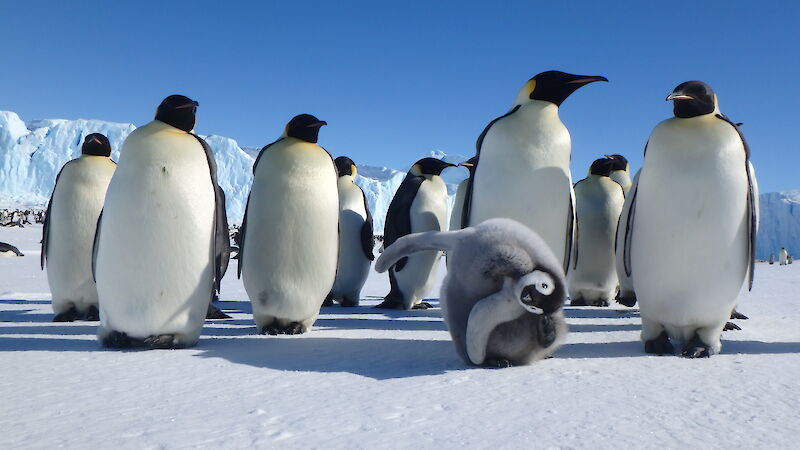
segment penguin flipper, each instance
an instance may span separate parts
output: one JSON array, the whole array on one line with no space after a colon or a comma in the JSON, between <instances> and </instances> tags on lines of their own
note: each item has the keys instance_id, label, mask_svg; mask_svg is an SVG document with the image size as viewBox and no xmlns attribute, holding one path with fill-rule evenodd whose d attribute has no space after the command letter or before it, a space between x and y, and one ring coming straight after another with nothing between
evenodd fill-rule
<instances>
[{"instance_id":1,"label":"penguin flipper","mask_svg":"<svg viewBox=\"0 0 800 450\"><path fill-rule=\"evenodd\" d=\"M461 214L460 228L463 229L469 226L469 222L471 210L471 204L473 192L474 179L477 168L478 160L476 155L475 167L469 171L462 209Z\"/></svg>"},{"instance_id":2,"label":"penguin flipper","mask_svg":"<svg viewBox=\"0 0 800 450\"><path fill-rule=\"evenodd\" d=\"M434 251L443 250L447 251L452 249L465 233L472 233L472 230L459 230L457 231L432 231L413 234L401 237L391 245L385 248L376 262L375 266L375 270L380 273L384 272L394 265L396 270L396 263L411 254L422 251Z\"/></svg>"},{"instance_id":3,"label":"penguin flipper","mask_svg":"<svg viewBox=\"0 0 800 450\"><path fill-rule=\"evenodd\" d=\"M92 250L92 259L91 264L93 282L94 280L96 283L96 266L99 244L99 240L101 229L101 224L103 213L102 208L98 217L94 235Z\"/></svg>"},{"instance_id":4,"label":"penguin flipper","mask_svg":"<svg viewBox=\"0 0 800 450\"><path fill-rule=\"evenodd\" d=\"M374 244L374 233L372 216L363 190L359 187L361 191L365 209L366 217L361 229L360 233L362 248L367 259L371 261L375 259L373 252Z\"/></svg>"},{"instance_id":5,"label":"penguin flipper","mask_svg":"<svg viewBox=\"0 0 800 450\"><path fill-rule=\"evenodd\" d=\"M403 181L394 196L390 204L387 212L384 235L384 248L387 248L398 239L411 233L411 226L410 209L414 199L420 187L425 179L423 176L416 176L409 173ZM402 270L408 259L401 259L396 264L394 270L398 272Z\"/></svg>"},{"instance_id":6,"label":"penguin flipper","mask_svg":"<svg viewBox=\"0 0 800 450\"><path fill-rule=\"evenodd\" d=\"M512 321L521 315L521 308L516 305L514 299L508 295L513 279L505 278L503 287L497 292L476 302L469 314L466 332L466 352L471 362L476 365L483 365L486 361L486 352L490 336L496 327L502 323Z\"/></svg>"},{"instance_id":7,"label":"penguin flipper","mask_svg":"<svg viewBox=\"0 0 800 450\"><path fill-rule=\"evenodd\" d=\"M51 213L54 194L60 177L64 169L71 161L69 161L60 169L56 177L53 190L49 199L42 231L43 234L41 244L41 252L40 259L41 269L44 270L47 256L49 232L49 225Z\"/></svg>"},{"instance_id":8,"label":"penguin flipper","mask_svg":"<svg viewBox=\"0 0 800 450\"><path fill-rule=\"evenodd\" d=\"M189 133L197 139L204 151L207 161L215 199L214 220L214 266L215 270L214 285L214 291L219 292L222 278L227 269L230 255L230 246L228 234L228 224L225 203L225 194L218 184L217 173L217 166L214 156L210 147L204 139L193 133Z\"/></svg>"}]
</instances>

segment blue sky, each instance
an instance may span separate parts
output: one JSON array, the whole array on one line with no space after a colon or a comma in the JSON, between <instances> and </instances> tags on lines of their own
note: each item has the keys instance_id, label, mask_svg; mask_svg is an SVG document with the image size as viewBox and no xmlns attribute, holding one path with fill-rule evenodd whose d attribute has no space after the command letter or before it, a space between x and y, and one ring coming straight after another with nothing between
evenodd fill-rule
<instances>
[{"instance_id":1,"label":"blue sky","mask_svg":"<svg viewBox=\"0 0 800 450\"><path fill-rule=\"evenodd\" d=\"M474 154L475 140L488 121L508 111L517 91L533 74L552 69L582 74L607 76L609 83L594 83L579 90L561 106L561 116L573 138L573 178L582 179L593 159L605 153L624 153L637 169L648 134L659 121L671 116L671 105L663 100L675 85L692 78L708 82L717 92L723 112L745 124L743 130L750 143L762 192L800 188L800 150L797 137L800 100L800 6L794 2L631 2L612 6L606 2L340 2L264 2L257 5L237 2L35 2L3 2L0 29L3 45L0 108L15 111L25 118L90 118L139 124L148 123L162 97L179 92L200 101L198 133L230 136L244 146L263 146L276 138L292 115L309 112L330 123L321 133L320 143L335 155L347 154L360 163L406 169L409 163L433 149L466 155Z\"/></svg>"}]
</instances>

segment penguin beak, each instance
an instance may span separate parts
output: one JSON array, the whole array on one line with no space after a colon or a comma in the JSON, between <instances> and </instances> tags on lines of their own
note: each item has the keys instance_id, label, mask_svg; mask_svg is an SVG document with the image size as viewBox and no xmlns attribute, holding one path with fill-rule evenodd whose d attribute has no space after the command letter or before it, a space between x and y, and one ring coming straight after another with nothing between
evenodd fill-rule
<instances>
[{"instance_id":1,"label":"penguin beak","mask_svg":"<svg viewBox=\"0 0 800 450\"><path fill-rule=\"evenodd\" d=\"M319 122L312 123L306 126L308 128L319 128L319 127L327 125L327 122L325 121L317 121Z\"/></svg>"},{"instance_id":2,"label":"penguin beak","mask_svg":"<svg viewBox=\"0 0 800 450\"><path fill-rule=\"evenodd\" d=\"M467 162L463 162L459 164L458 165L458 166L467 167L474 167L474 164Z\"/></svg>"},{"instance_id":3,"label":"penguin beak","mask_svg":"<svg viewBox=\"0 0 800 450\"><path fill-rule=\"evenodd\" d=\"M666 97L666 101L677 100L694 100L694 97L684 94L676 92L673 92Z\"/></svg>"},{"instance_id":4,"label":"penguin beak","mask_svg":"<svg viewBox=\"0 0 800 450\"><path fill-rule=\"evenodd\" d=\"M593 82L601 81L608 82L608 78L601 76L576 76L578 77L572 80L568 81L567 80L567 84L579 84L584 85Z\"/></svg>"},{"instance_id":5,"label":"penguin beak","mask_svg":"<svg viewBox=\"0 0 800 450\"><path fill-rule=\"evenodd\" d=\"M199 106L199 102L195 101L191 101L191 102L175 107L175 109L183 109L188 108L195 107L195 108Z\"/></svg>"}]
</instances>

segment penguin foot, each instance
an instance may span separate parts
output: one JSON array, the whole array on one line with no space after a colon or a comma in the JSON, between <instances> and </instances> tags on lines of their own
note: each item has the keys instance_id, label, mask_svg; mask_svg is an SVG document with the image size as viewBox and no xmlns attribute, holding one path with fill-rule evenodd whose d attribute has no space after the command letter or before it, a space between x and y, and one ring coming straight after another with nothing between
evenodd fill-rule
<instances>
[{"instance_id":1,"label":"penguin foot","mask_svg":"<svg viewBox=\"0 0 800 450\"><path fill-rule=\"evenodd\" d=\"M736 319L745 320L749 319L749 317L741 313L734 309L731 314L730 317L730 319Z\"/></svg>"},{"instance_id":2,"label":"penguin foot","mask_svg":"<svg viewBox=\"0 0 800 450\"><path fill-rule=\"evenodd\" d=\"M324 300L321 306L323 307L327 307L334 306L334 300L332 294L328 294Z\"/></svg>"},{"instance_id":3,"label":"penguin foot","mask_svg":"<svg viewBox=\"0 0 800 450\"><path fill-rule=\"evenodd\" d=\"M723 330L724 331L728 331L741 330L741 328L737 325L731 322L728 322L724 325Z\"/></svg>"},{"instance_id":4,"label":"penguin foot","mask_svg":"<svg viewBox=\"0 0 800 450\"><path fill-rule=\"evenodd\" d=\"M635 296L631 297L621 297L619 296L614 300L618 303L628 307L632 307L636 305L637 301L637 299Z\"/></svg>"},{"instance_id":5,"label":"penguin foot","mask_svg":"<svg viewBox=\"0 0 800 450\"><path fill-rule=\"evenodd\" d=\"M424 310L428 309L433 308L433 305L427 302L423 301L414 305L413 305L411 309L419 309Z\"/></svg>"},{"instance_id":6,"label":"penguin foot","mask_svg":"<svg viewBox=\"0 0 800 450\"><path fill-rule=\"evenodd\" d=\"M382 309L405 309L404 304L403 306L402 302L398 302L394 300L388 299L383 299L385 300L381 303L375 306L375 308Z\"/></svg>"},{"instance_id":7,"label":"penguin foot","mask_svg":"<svg viewBox=\"0 0 800 450\"><path fill-rule=\"evenodd\" d=\"M108 348L119 349L130 348L134 346L134 340L129 337L126 333L116 331L112 331L104 337L101 342L101 346Z\"/></svg>"},{"instance_id":8,"label":"penguin foot","mask_svg":"<svg viewBox=\"0 0 800 450\"><path fill-rule=\"evenodd\" d=\"M92 305L90 305L83 317L84 320L89 321L99 321L100 319L99 314L99 310L96 306Z\"/></svg>"},{"instance_id":9,"label":"penguin foot","mask_svg":"<svg viewBox=\"0 0 800 450\"><path fill-rule=\"evenodd\" d=\"M206 319L212 320L225 319L231 318L231 317L212 304L210 302L207 310Z\"/></svg>"},{"instance_id":10,"label":"penguin foot","mask_svg":"<svg viewBox=\"0 0 800 450\"><path fill-rule=\"evenodd\" d=\"M353 307L358 306L359 302L356 298L356 300L345 298L341 300L340 305L343 307Z\"/></svg>"},{"instance_id":11,"label":"penguin foot","mask_svg":"<svg viewBox=\"0 0 800 450\"><path fill-rule=\"evenodd\" d=\"M306 331L305 327L299 322L292 322L284 328L283 333L287 335L291 335L302 334Z\"/></svg>"},{"instance_id":12,"label":"penguin foot","mask_svg":"<svg viewBox=\"0 0 800 450\"><path fill-rule=\"evenodd\" d=\"M659 356L666 354L674 354L674 348L670 342L666 331L662 331L662 332L657 338L649 340L645 342L645 352L651 354L656 354Z\"/></svg>"},{"instance_id":13,"label":"penguin foot","mask_svg":"<svg viewBox=\"0 0 800 450\"><path fill-rule=\"evenodd\" d=\"M601 307L605 307L609 306L609 301L606 299L597 299L588 306Z\"/></svg>"},{"instance_id":14,"label":"penguin foot","mask_svg":"<svg viewBox=\"0 0 800 450\"><path fill-rule=\"evenodd\" d=\"M60 313L54 316L53 322L72 322L78 320L80 316L75 307L73 306L66 311Z\"/></svg>"},{"instance_id":15,"label":"penguin foot","mask_svg":"<svg viewBox=\"0 0 800 450\"><path fill-rule=\"evenodd\" d=\"M261 334L276 335L282 333L282 328L278 327L275 323L265 326L260 330Z\"/></svg>"},{"instance_id":16,"label":"penguin foot","mask_svg":"<svg viewBox=\"0 0 800 450\"><path fill-rule=\"evenodd\" d=\"M556 338L556 332L555 323L549 315L540 315L537 330L537 339L540 345L546 348L553 344Z\"/></svg>"},{"instance_id":17,"label":"penguin foot","mask_svg":"<svg viewBox=\"0 0 800 450\"><path fill-rule=\"evenodd\" d=\"M711 355L709 346L701 341L697 334L683 347L681 354L683 357L690 358L707 358Z\"/></svg>"},{"instance_id":18,"label":"penguin foot","mask_svg":"<svg viewBox=\"0 0 800 450\"><path fill-rule=\"evenodd\" d=\"M485 361L484 365L488 367L500 369L505 368L513 367L513 363L506 359L503 358L499 359L494 359Z\"/></svg>"},{"instance_id":19,"label":"penguin foot","mask_svg":"<svg viewBox=\"0 0 800 450\"><path fill-rule=\"evenodd\" d=\"M582 298L575 298L570 300L570 306L587 306L587 305L586 301Z\"/></svg>"},{"instance_id":20,"label":"penguin foot","mask_svg":"<svg viewBox=\"0 0 800 450\"><path fill-rule=\"evenodd\" d=\"M149 336L143 340L143 345L151 349L171 349L182 348L177 342L174 335L170 334L164 334L160 335Z\"/></svg>"}]
</instances>

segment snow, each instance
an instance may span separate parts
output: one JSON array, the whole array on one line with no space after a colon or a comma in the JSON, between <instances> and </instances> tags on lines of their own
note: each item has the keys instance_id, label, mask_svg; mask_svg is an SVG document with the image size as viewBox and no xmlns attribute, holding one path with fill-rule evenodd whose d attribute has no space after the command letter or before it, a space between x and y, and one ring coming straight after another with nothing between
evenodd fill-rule
<instances>
[{"instance_id":1,"label":"snow","mask_svg":"<svg viewBox=\"0 0 800 450\"><path fill-rule=\"evenodd\" d=\"M566 307L571 333L555 357L530 366L496 370L468 367L458 358L441 319L440 310L386 312L372 308L388 290L387 276L372 273L364 290L363 306L351 309L325 307L313 331L301 336L257 336L248 301L233 262L223 283L222 306L233 318L207 322L198 346L187 350L118 352L101 349L94 338L96 323L53 324L45 273L38 269L40 226L0 229L0 240L17 245L26 257L0 259L0 422L0 448L193 448L314 447L337 448L587 447L600 448L793 448L799 423L800 331L800 264L785 266L758 264L754 292L741 294L739 310L751 318L738 323L744 330L724 333L723 353L701 361L645 355L638 340L640 325L637 309Z\"/></svg>"},{"instance_id":2,"label":"snow","mask_svg":"<svg viewBox=\"0 0 800 450\"><path fill-rule=\"evenodd\" d=\"M757 258L767 259L771 253L777 256L781 247L785 247L790 254L797 255L800 251L800 190L763 194L759 196L760 204L761 221L757 237Z\"/></svg>"}]
</instances>

